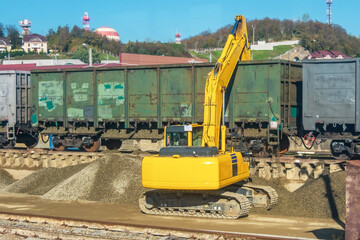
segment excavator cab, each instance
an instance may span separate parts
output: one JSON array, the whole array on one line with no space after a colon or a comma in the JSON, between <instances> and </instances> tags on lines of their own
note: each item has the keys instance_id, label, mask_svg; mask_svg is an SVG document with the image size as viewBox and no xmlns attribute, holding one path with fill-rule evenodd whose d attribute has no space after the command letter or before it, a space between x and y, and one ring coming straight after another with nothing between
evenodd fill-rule
<instances>
[{"instance_id":1,"label":"excavator cab","mask_svg":"<svg viewBox=\"0 0 360 240\"><path fill-rule=\"evenodd\" d=\"M201 146L202 142L202 139L203 129L202 125L194 124L190 124L192 125L181 125L167 126L165 129L164 140L165 138L164 147L183 146Z\"/></svg>"},{"instance_id":2,"label":"excavator cab","mask_svg":"<svg viewBox=\"0 0 360 240\"><path fill-rule=\"evenodd\" d=\"M215 146L202 146L203 130L203 126L198 124L192 124L190 125L180 125L166 126L164 136L164 147L161 148L158 155L150 156L144 158L142 164L142 179L143 186L148 188L163 189L210 190L218 189L231 184L249 178L248 163L243 161L241 153L231 152L223 153Z\"/></svg>"}]
</instances>

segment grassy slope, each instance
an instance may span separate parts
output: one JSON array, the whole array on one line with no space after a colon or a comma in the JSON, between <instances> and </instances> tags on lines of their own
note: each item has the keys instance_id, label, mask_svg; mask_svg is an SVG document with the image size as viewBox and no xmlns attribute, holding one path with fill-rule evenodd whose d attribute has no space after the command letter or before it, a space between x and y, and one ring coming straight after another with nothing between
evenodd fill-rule
<instances>
[{"instance_id":1,"label":"grassy slope","mask_svg":"<svg viewBox=\"0 0 360 240\"><path fill-rule=\"evenodd\" d=\"M119 57L109 55L105 54L100 54L100 59L103 60L107 60L107 56L108 56L108 60L119 60Z\"/></svg>"},{"instance_id":2,"label":"grassy slope","mask_svg":"<svg viewBox=\"0 0 360 240\"><path fill-rule=\"evenodd\" d=\"M266 50L255 50L251 51L251 52L253 56L253 60L264 60L278 56L293 48L292 46L284 45L280 46L275 46L273 50L272 51ZM198 58L204 58L210 60L210 56L209 53L199 54L198 54L194 52L190 52L192 55ZM217 60L220 56L222 51L213 51L212 54L212 60L213 62Z\"/></svg>"},{"instance_id":3,"label":"grassy slope","mask_svg":"<svg viewBox=\"0 0 360 240\"><path fill-rule=\"evenodd\" d=\"M278 56L293 48L292 46L284 45L282 46L275 46L273 50L272 51L266 50L256 50L251 51L253 56L253 60L264 60Z\"/></svg>"}]
</instances>

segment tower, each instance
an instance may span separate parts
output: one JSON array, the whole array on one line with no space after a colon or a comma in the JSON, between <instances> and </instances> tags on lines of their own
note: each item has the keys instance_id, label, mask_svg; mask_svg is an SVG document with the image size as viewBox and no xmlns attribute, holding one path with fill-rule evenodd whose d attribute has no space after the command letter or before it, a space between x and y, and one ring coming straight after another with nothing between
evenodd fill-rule
<instances>
[{"instance_id":1,"label":"tower","mask_svg":"<svg viewBox=\"0 0 360 240\"><path fill-rule=\"evenodd\" d=\"M333 1L334 0L326 0L327 8L327 21L330 26L331 22L331 14L332 16L331 9L331 5Z\"/></svg>"},{"instance_id":2,"label":"tower","mask_svg":"<svg viewBox=\"0 0 360 240\"><path fill-rule=\"evenodd\" d=\"M85 12L83 18L82 16L83 24L83 29L86 30L90 30L90 24L89 26L90 19L88 15L88 12Z\"/></svg>"},{"instance_id":3,"label":"tower","mask_svg":"<svg viewBox=\"0 0 360 240\"><path fill-rule=\"evenodd\" d=\"M176 33L175 38L175 43L177 44L181 44L181 38L182 34Z\"/></svg>"},{"instance_id":4,"label":"tower","mask_svg":"<svg viewBox=\"0 0 360 240\"><path fill-rule=\"evenodd\" d=\"M31 21L27 19L23 19L25 20L19 21L19 25L21 26L23 30L22 32L22 36L29 35L30 33Z\"/></svg>"}]
</instances>

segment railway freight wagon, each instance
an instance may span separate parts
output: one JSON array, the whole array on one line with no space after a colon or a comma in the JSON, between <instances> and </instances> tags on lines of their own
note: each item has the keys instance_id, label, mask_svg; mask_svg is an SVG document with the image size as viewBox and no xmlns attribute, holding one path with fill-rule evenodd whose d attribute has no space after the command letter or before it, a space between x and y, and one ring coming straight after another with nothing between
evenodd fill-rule
<instances>
[{"instance_id":1,"label":"railway freight wagon","mask_svg":"<svg viewBox=\"0 0 360 240\"><path fill-rule=\"evenodd\" d=\"M20 143L24 143L29 147L34 146L37 142L37 133L33 132L32 129L30 117L30 72L24 71L16 71L13 70L9 71L0 71L0 146L4 148L12 148L16 142Z\"/></svg>"},{"instance_id":2,"label":"railway freight wagon","mask_svg":"<svg viewBox=\"0 0 360 240\"><path fill-rule=\"evenodd\" d=\"M214 64L185 64L181 65L139 66L126 67L46 70L32 70L32 109L31 117L32 125L45 135L52 135L54 147L61 150L70 147L82 147L88 151L97 151L102 141L109 149L118 148L123 139L146 139L159 140L163 138L162 134L164 126L171 124L184 123L201 123L203 118L204 89L207 76ZM290 62L273 60L263 62L243 62L239 63L231 85L228 89L227 110L226 121L230 128L229 139L233 140L234 147L240 147L248 151L257 152L279 147L284 132L296 135L301 119L301 89L302 69L301 64Z\"/></svg>"},{"instance_id":3,"label":"railway freight wagon","mask_svg":"<svg viewBox=\"0 0 360 240\"><path fill-rule=\"evenodd\" d=\"M307 131L306 138L309 149L320 142L328 148L333 156L341 158L345 158L360 154L360 142L358 138L360 133L360 58L354 58L352 59L335 60L307 61L303 63L303 110L302 114L303 124L303 128Z\"/></svg>"}]
</instances>

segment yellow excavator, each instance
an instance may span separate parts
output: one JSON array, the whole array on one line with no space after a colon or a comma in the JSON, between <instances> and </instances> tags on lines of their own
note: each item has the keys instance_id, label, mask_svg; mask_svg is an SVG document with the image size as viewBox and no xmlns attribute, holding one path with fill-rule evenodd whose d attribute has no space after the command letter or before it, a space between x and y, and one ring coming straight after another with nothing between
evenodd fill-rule
<instances>
[{"instance_id":1,"label":"yellow excavator","mask_svg":"<svg viewBox=\"0 0 360 240\"><path fill-rule=\"evenodd\" d=\"M222 53L215 66L209 74L206 82L204 108L204 120L202 125L197 124L166 126L164 136L164 143L165 147L161 148L158 155L144 157L142 163L142 187L154 189L147 191L140 197L139 202L140 209L147 214L205 217L216 218L235 219L247 215L252 206L271 208L278 200L278 196L273 188L266 186L257 186L248 182L249 176L249 162L244 162L241 153L226 149L226 129L224 116L225 108L225 92L239 60L242 61L251 60L246 23L244 16L238 15L235 19L235 23L232 31L228 38Z\"/></svg>"}]
</instances>

